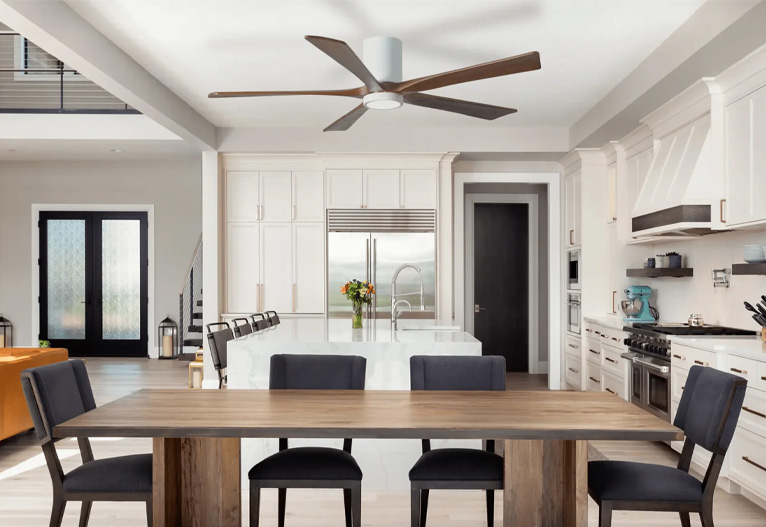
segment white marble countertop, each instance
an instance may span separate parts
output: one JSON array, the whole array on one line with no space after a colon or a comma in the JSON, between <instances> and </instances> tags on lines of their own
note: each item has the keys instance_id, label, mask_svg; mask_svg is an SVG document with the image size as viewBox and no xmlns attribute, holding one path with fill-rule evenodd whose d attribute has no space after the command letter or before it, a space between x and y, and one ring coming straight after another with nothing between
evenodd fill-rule
<instances>
[{"instance_id":1,"label":"white marble countertop","mask_svg":"<svg viewBox=\"0 0 766 527\"><path fill-rule=\"evenodd\" d=\"M282 319L280 324L272 328L235 339L235 342L292 342L315 343L327 342L336 343L386 343L390 342L413 343L479 343L471 334L462 331L450 322L446 323L433 320L399 320L399 330L393 331L389 320L365 321L362 329L352 329L350 317L341 319L310 318L296 319Z\"/></svg>"},{"instance_id":2,"label":"white marble countertop","mask_svg":"<svg viewBox=\"0 0 766 527\"><path fill-rule=\"evenodd\" d=\"M613 316L606 315L602 316L587 316L583 317L586 322L598 324L613 329L622 330L626 324L621 316Z\"/></svg>"},{"instance_id":3,"label":"white marble countertop","mask_svg":"<svg viewBox=\"0 0 766 527\"><path fill-rule=\"evenodd\" d=\"M679 336L671 336L669 341L708 351L719 353L724 353L747 358L762 362L766 362L766 344L762 342L760 335L756 336L724 337L701 337Z\"/></svg>"}]
</instances>

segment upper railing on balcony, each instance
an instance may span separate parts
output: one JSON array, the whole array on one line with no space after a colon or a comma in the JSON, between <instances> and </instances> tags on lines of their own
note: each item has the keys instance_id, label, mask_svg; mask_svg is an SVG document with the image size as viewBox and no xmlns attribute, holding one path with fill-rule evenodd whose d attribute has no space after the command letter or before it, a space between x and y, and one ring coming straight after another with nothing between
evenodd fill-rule
<instances>
[{"instance_id":1,"label":"upper railing on balcony","mask_svg":"<svg viewBox=\"0 0 766 527\"><path fill-rule=\"evenodd\" d=\"M139 112L111 94L19 34L0 29L0 113L120 113L135 114Z\"/></svg>"}]
</instances>

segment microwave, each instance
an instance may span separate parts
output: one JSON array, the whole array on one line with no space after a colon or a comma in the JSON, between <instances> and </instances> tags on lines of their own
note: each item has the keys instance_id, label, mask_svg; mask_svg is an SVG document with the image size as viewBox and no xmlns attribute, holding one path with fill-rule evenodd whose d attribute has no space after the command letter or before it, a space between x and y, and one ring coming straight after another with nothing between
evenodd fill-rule
<instances>
[{"instance_id":1,"label":"microwave","mask_svg":"<svg viewBox=\"0 0 766 527\"><path fill-rule=\"evenodd\" d=\"M568 289L577 290L581 289L580 257L581 253L580 249L575 249L568 251L568 266L567 271Z\"/></svg>"}]
</instances>

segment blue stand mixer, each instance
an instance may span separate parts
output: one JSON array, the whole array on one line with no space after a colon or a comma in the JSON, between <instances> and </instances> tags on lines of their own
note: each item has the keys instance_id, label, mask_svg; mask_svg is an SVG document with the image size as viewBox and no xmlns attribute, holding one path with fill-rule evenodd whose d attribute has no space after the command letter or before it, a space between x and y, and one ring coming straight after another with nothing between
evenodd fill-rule
<instances>
[{"instance_id":1,"label":"blue stand mixer","mask_svg":"<svg viewBox=\"0 0 766 527\"><path fill-rule=\"evenodd\" d=\"M627 317L623 320L628 323L652 323L656 322L656 318L653 314L649 302L653 292L649 286L629 286L624 290L628 300L621 300L621 308Z\"/></svg>"}]
</instances>

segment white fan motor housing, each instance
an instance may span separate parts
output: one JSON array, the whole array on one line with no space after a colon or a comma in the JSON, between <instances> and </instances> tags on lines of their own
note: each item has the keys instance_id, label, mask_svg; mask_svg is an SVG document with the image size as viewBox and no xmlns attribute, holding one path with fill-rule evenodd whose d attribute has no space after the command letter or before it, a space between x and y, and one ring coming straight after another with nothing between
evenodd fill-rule
<instances>
[{"instance_id":1,"label":"white fan motor housing","mask_svg":"<svg viewBox=\"0 0 766 527\"><path fill-rule=\"evenodd\" d=\"M398 38L382 36L366 38L363 42L363 61L369 70L376 79L381 82L402 82L402 42Z\"/></svg>"}]
</instances>

